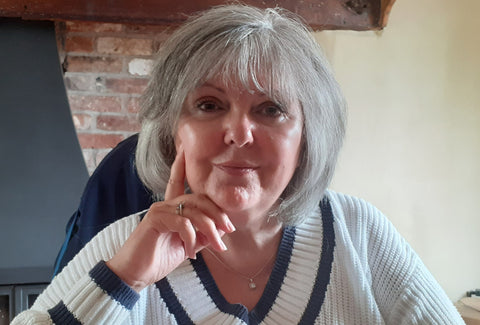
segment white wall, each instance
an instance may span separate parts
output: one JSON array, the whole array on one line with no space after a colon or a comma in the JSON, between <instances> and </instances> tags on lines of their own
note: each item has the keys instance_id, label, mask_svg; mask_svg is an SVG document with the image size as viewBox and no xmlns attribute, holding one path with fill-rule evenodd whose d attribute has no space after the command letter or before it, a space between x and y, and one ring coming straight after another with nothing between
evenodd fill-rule
<instances>
[{"instance_id":1,"label":"white wall","mask_svg":"<svg viewBox=\"0 0 480 325\"><path fill-rule=\"evenodd\" d=\"M345 145L341 155L335 179L331 187L335 190L365 198L383 211L418 253L452 300L457 300L468 290L480 287L480 38L480 0L397 0L392 10L388 25L383 32L360 32L332 31L316 33L319 42L323 44L345 93L349 106L349 123Z\"/></svg>"}]
</instances>

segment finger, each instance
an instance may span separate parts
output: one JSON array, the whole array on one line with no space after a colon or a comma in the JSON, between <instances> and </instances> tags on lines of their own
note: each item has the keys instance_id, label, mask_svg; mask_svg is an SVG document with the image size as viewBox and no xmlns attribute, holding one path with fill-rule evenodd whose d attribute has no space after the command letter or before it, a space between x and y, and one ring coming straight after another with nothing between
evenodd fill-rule
<instances>
[{"instance_id":1,"label":"finger","mask_svg":"<svg viewBox=\"0 0 480 325\"><path fill-rule=\"evenodd\" d=\"M169 200L177 197L185 193L185 155L182 147L179 146L175 160L171 167L170 178L166 188L165 196L165 200Z\"/></svg>"},{"instance_id":2,"label":"finger","mask_svg":"<svg viewBox=\"0 0 480 325\"><path fill-rule=\"evenodd\" d=\"M205 195L200 194L187 197L185 197L184 202L185 209L190 209L191 211L200 210L204 215L213 220L217 228L222 230L227 233L235 232L235 228L230 220L227 214L222 211L216 204Z\"/></svg>"},{"instance_id":3,"label":"finger","mask_svg":"<svg viewBox=\"0 0 480 325\"><path fill-rule=\"evenodd\" d=\"M197 253L200 250L209 245L209 243L208 239L205 235L200 232L197 232L197 244L195 248Z\"/></svg>"},{"instance_id":4,"label":"finger","mask_svg":"<svg viewBox=\"0 0 480 325\"><path fill-rule=\"evenodd\" d=\"M184 242L185 255L192 259L196 259L196 252L195 248L196 244L196 232L194 227L191 222L189 218L180 217L182 218L177 219L179 228L177 232L180 238Z\"/></svg>"},{"instance_id":5,"label":"finger","mask_svg":"<svg viewBox=\"0 0 480 325\"><path fill-rule=\"evenodd\" d=\"M191 201L182 209L182 216L175 207L165 202L157 202L152 205L146 217L155 229L160 233L170 232L178 234L183 244L187 256L194 258L196 251L205 246L211 245L214 250L221 251L228 249L221 238L226 232L218 228L215 221L211 216L206 214L201 210L192 205L193 195L186 195ZM199 239L198 234L203 234Z\"/></svg>"},{"instance_id":6,"label":"finger","mask_svg":"<svg viewBox=\"0 0 480 325\"><path fill-rule=\"evenodd\" d=\"M215 222L210 218L202 213L198 210L192 211L193 212L188 211L188 217L196 230L197 238L199 234L203 234L207 241L207 245L211 245L215 250L219 251L223 251L227 250L227 248L221 237L224 233L223 231L217 229ZM205 242L199 242L199 244L205 245Z\"/></svg>"},{"instance_id":7,"label":"finger","mask_svg":"<svg viewBox=\"0 0 480 325\"><path fill-rule=\"evenodd\" d=\"M184 243L184 247L187 255L192 258L195 254L195 249L199 246L211 245L215 249L219 251L225 251L227 248L221 238L225 232L217 228L215 221L211 216L207 215L200 210L187 205L182 209L182 213L180 214L177 207L175 207L175 212L173 212L174 206L170 207L172 212L166 214L157 221L160 225L168 231L178 233L181 239ZM203 234L202 239L205 238L206 242L197 243L198 239L197 234Z\"/></svg>"},{"instance_id":8,"label":"finger","mask_svg":"<svg viewBox=\"0 0 480 325\"><path fill-rule=\"evenodd\" d=\"M196 235L196 231L189 218L175 214L163 211L160 217L158 213L159 207L154 208L158 211L153 212L154 209L151 208L143 220L149 223L151 227L159 233L174 233L178 235L182 243L185 253L185 255L191 258L195 258Z\"/></svg>"}]
</instances>

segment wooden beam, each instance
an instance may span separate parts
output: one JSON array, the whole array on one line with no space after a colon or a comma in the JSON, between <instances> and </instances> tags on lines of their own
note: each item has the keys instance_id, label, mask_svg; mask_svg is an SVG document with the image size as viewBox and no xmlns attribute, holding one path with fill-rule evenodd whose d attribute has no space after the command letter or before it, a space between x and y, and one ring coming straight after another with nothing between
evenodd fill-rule
<instances>
[{"instance_id":1,"label":"wooden beam","mask_svg":"<svg viewBox=\"0 0 480 325\"><path fill-rule=\"evenodd\" d=\"M386 27L390 13L394 3L395 3L395 0L381 0L381 10L379 22L379 27L382 28Z\"/></svg>"},{"instance_id":2,"label":"wooden beam","mask_svg":"<svg viewBox=\"0 0 480 325\"><path fill-rule=\"evenodd\" d=\"M118 0L114 1L106 0L0 0L0 17L18 17L30 20L80 20L106 22L132 23L174 25L183 22L187 16L215 5L226 3L228 1L216 0L174 0ZM298 14L315 30L336 29L363 30L381 29L385 26L387 16L381 10L390 10L394 0L246 0L241 3L262 7L271 7L280 6Z\"/></svg>"}]
</instances>

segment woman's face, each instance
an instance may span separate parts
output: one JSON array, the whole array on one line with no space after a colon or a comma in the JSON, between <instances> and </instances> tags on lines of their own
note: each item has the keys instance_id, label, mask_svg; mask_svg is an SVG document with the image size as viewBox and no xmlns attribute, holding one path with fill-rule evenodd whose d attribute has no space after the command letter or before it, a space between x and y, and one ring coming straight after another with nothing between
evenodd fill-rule
<instances>
[{"instance_id":1,"label":"woman's face","mask_svg":"<svg viewBox=\"0 0 480 325\"><path fill-rule=\"evenodd\" d=\"M264 94L247 90L242 87L228 87L218 80L213 79L196 89L187 96L179 122L176 139L177 148L182 145L185 155L186 180L194 193L205 194L228 214L264 215L275 203L289 182L297 167L302 141L303 118L300 106L296 102L287 108L282 108Z\"/></svg>"}]
</instances>

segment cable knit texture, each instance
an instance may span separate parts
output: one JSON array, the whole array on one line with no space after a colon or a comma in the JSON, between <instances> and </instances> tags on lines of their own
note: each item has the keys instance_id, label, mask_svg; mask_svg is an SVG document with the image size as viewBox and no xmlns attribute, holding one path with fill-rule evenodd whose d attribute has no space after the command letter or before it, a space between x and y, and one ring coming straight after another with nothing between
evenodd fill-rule
<instances>
[{"instance_id":1,"label":"cable knit texture","mask_svg":"<svg viewBox=\"0 0 480 325\"><path fill-rule=\"evenodd\" d=\"M140 214L123 218L103 230L72 260L39 297L31 309L20 314L12 324L167 324L414 324L465 324L444 292L414 252L386 218L373 206L360 199L328 191L318 210L302 225L285 229L271 277L257 306L249 312L244 306L227 302L218 289L201 255L195 260L187 260L165 278L137 294L108 269L104 262L111 258L140 222Z\"/></svg>"}]
</instances>

